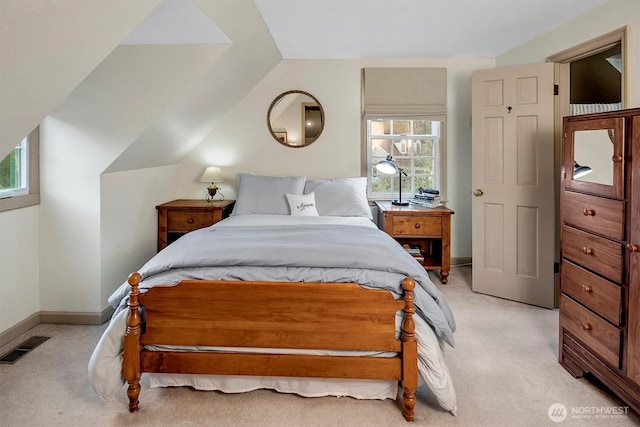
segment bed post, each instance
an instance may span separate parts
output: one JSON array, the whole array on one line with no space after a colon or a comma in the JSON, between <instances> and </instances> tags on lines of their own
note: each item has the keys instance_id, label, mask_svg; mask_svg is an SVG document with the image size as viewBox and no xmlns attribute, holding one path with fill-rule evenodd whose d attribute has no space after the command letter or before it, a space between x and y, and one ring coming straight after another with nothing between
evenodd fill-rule
<instances>
[{"instance_id":1,"label":"bed post","mask_svg":"<svg viewBox=\"0 0 640 427\"><path fill-rule=\"evenodd\" d=\"M404 407L403 414L407 421L414 421L414 408L416 403L415 392L418 383L417 350L417 343L415 335L415 325L413 317L415 311L413 291L415 287L415 281L410 278L404 278L402 284L404 291L404 298L405 303L404 314L404 318L402 326L402 355L403 359L402 374L402 383L404 391L403 398Z\"/></svg>"},{"instance_id":2,"label":"bed post","mask_svg":"<svg viewBox=\"0 0 640 427\"><path fill-rule=\"evenodd\" d=\"M129 385L127 392L129 399L129 411L134 412L138 410L138 399L141 388L139 382L141 377L140 356L141 344L140 346L141 324L141 317L138 309L139 305L138 297L140 294L138 286L142 276L136 271L129 276L128 281L131 288L128 305L130 310L127 320L127 329L124 338L124 349L123 368L124 376Z\"/></svg>"}]
</instances>

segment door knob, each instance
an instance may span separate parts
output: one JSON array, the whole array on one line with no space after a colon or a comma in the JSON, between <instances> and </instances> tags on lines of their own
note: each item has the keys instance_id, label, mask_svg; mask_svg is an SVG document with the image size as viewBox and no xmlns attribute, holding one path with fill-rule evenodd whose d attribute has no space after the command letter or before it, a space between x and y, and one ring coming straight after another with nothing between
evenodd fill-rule
<instances>
[{"instance_id":1,"label":"door knob","mask_svg":"<svg viewBox=\"0 0 640 427\"><path fill-rule=\"evenodd\" d=\"M484 194L482 189L477 189L475 190L474 190L473 194L475 195L473 196L478 196L478 197L483 195Z\"/></svg>"}]
</instances>

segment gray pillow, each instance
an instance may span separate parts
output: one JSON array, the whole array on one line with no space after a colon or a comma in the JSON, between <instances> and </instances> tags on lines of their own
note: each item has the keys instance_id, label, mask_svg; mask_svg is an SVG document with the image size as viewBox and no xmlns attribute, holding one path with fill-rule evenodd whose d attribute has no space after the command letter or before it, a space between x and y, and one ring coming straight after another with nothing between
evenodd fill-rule
<instances>
[{"instance_id":1,"label":"gray pillow","mask_svg":"<svg viewBox=\"0 0 640 427\"><path fill-rule=\"evenodd\" d=\"M280 177L256 175L239 173L237 176L237 199L233 210L232 215L259 214L273 214L290 215L290 210L286 194L302 195L304 190L305 176L296 176Z\"/></svg>"},{"instance_id":2,"label":"gray pillow","mask_svg":"<svg viewBox=\"0 0 640 427\"><path fill-rule=\"evenodd\" d=\"M367 177L359 177L355 178L344 178L317 180L307 180L305 185L304 192L306 194L313 192L315 193L316 208L320 216L357 216L366 217L372 219L372 213L366 196L367 182Z\"/></svg>"}]
</instances>

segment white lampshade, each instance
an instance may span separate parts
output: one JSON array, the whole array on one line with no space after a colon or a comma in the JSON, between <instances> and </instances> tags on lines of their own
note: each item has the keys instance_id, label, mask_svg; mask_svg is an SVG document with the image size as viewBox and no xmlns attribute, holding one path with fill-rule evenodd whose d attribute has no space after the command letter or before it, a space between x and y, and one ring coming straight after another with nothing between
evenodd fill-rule
<instances>
[{"instance_id":1,"label":"white lampshade","mask_svg":"<svg viewBox=\"0 0 640 427\"><path fill-rule=\"evenodd\" d=\"M219 167L213 166L209 166L211 167L207 167L201 178L201 182L211 182L209 183L218 182L225 182L221 171Z\"/></svg>"}]
</instances>

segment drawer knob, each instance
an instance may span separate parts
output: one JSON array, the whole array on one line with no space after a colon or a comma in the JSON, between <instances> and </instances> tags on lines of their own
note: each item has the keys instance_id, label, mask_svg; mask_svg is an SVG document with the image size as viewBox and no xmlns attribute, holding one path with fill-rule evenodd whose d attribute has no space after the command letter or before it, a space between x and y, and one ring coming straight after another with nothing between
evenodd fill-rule
<instances>
[{"instance_id":1,"label":"drawer knob","mask_svg":"<svg viewBox=\"0 0 640 427\"><path fill-rule=\"evenodd\" d=\"M628 243L627 245L626 243L626 248L631 252L640 252L640 245L636 245Z\"/></svg>"},{"instance_id":2,"label":"drawer knob","mask_svg":"<svg viewBox=\"0 0 640 427\"><path fill-rule=\"evenodd\" d=\"M594 254L594 252L593 248L583 247L582 251L583 251L584 254L590 255Z\"/></svg>"},{"instance_id":3,"label":"drawer knob","mask_svg":"<svg viewBox=\"0 0 640 427\"><path fill-rule=\"evenodd\" d=\"M593 326L588 323L581 322L581 328L585 331L589 331L593 329L592 327Z\"/></svg>"},{"instance_id":4,"label":"drawer knob","mask_svg":"<svg viewBox=\"0 0 640 427\"><path fill-rule=\"evenodd\" d=\"M193 218L189 218L187 221L187 223L191 224L195 222L194 221Z\"/></svg>"},{"instance_id":5,"label":"drawer knob","mask_svg":"<svg viewBox=\"0 0 640 427\"><path fill-rule=\"evenodd\" d=\"M586 209L586 207L583 211L583 214L586 216L595 216L595 210L591 209Z\"/></svg>"},{"instance_id":6,"label":"drawer knob","mask_svg":"<svg viewBox=\"0 0 640 427\"><path fill-rule=\"evenodd\" d=\"M413 226L417 229L419 229L421 226L421 224L419 223L417 223Z\"/></svg>"},{"instance_id":7,"label":"drawer knob","mask_svg":"<svg viewBox=\"0 0 640 427\"><path fill-rule=\"evenodd\" d=\"M621 162L623 158L622 157L621 155L613 155L612 157L612 161L615 162Z\"/></svg>"},{"instance_id":8,"label":"drawer knob","mask_svg":"<svg viewBox=\"0 0 640 427\"><path fill-rule=\"evenodd\" d=\"M584 285L582 285L582 290L587 293L593 292L592 291L592 290L591 286L587 285L582 284Z\"/></svg>"}]
</instances>

